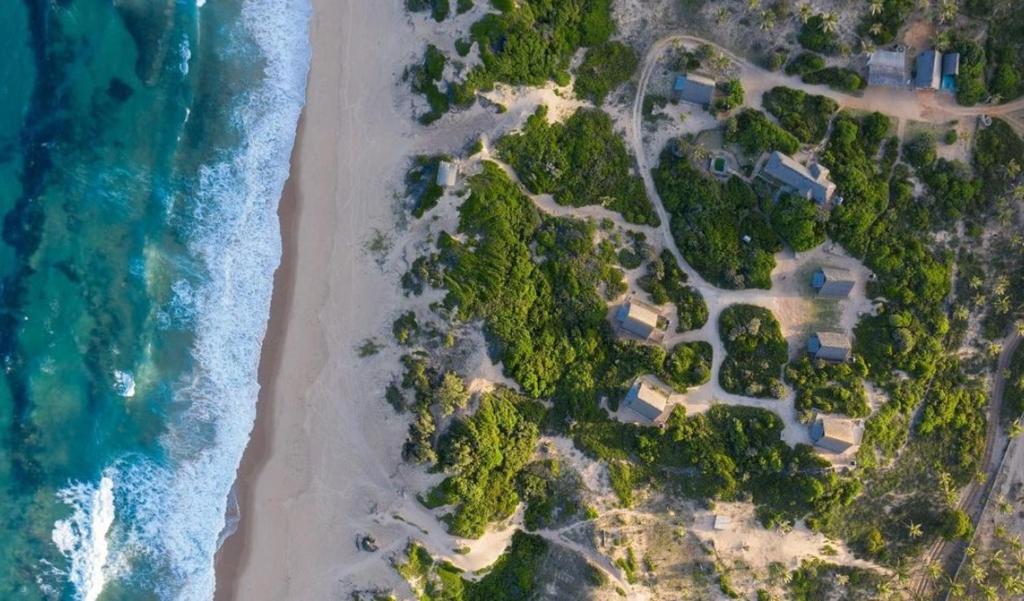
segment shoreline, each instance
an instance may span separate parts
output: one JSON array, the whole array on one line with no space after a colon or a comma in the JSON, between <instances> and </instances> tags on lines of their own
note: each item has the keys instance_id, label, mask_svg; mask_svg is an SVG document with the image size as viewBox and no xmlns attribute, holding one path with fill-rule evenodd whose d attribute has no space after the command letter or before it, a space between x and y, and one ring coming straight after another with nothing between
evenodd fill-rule
<instances>
[{"instance_id":1,"label":"shoreline","mask_svg":"<svg viewBox=\"0 0 1024 601\"><path fill-rule=\"evenodd\" d=\"M296 270L298 261L298 226L302 211L301 195L298 189L301 169L297 156L305 127L305 108L300 116L290 162L290 172L285 184L278 207L282 252L280 264L275 271L269 318L258 369L259 392L256 418L233 485L239 509L239 514L235 532L226 538L214 557L216 587L214 597L216 601L237 599L236 587L239 576L251 553L249 543L253 521L246 515L254 503L254 481L270 457L274 416L274 402L282 360L295 293Z\"/></svg>"}]
</instances>

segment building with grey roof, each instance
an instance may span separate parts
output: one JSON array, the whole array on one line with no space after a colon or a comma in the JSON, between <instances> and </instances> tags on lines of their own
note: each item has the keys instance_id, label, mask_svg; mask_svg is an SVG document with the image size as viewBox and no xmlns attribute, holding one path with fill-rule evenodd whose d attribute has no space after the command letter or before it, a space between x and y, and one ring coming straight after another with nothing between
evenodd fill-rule
<instances>
[{"instance_id":1,"label":"building with grey roof","mask_svg":"<svg viewBox=\"0 0 1024 601\"><path fill-rule=\"evenodd\" d=\"M843 334L831 332L815 332L809 338L807 344L807 351L810 356L816 360L821 360L833 362L843 362L850 358L852 347L850 339Z\"/></svg>"},{"instance_id":2,"label":"building with grey roof","mask_svg":"<svg viewBox=\"0 0 1024 601\"><path fill-rule=\"evenodd\" d=\"M438 165L436 181L436 185L446 188L454 186L457 180L458 172L457 166L452 162L445 160L441 160Z\"/></svg>"},{"instance_id":3,"label":"building with grey roof","mask_svg":"<svg viewBox=\"0 0 1024 601\"><path fill-rule=\"evenodd\" d=\"M617 311L616 318L621 329L631 334L647 340L659 338L661 333L658 327L660 311L654 306L634 298L630 298Z\"/></svg>"},{"instance_id":4,"label":"building with grey roof","mask_svg":"<svg viewBox=\"0 0 1024 601\"><path fill-rule=\"evenodd\" d=\"M675 99L699 105L706 108L711 104L714 94L716 84L713 79L695 74L676 75L673 85L673 96Z\"/></svg>"},{"instance_id":5,"label":"building with grey roof","mask_svg":"<svg viewBox=\"0 0 1024 601\"><path fill-rule=\"evenodd\" d=\"M645 378L639 378L630 389L624 400L624 405L649 421L655 421L664 413L668 403L669 396L668 392L656 386Z\"/></svg>"},{"instance_id":6,"label":"building with grey roof","mask_svg":"<svg viewBox=\"0 0 1024 601\"><path fill-rule=\"evenodd\" d=\"M941 90L952 91L956 91L957 82L957 78L959 74L960 62L960 57L959 53L953 52L949 52L942 55L942 73Z\"/></svg>"},{"instance_id":7,"label":"building with grey roof","mask_svg":"<svg viewBox=\"0 0 1024 601\"><path fill-rule=\"evenodd\" d=\"M868 61L868 84L874 86L897 87L906 87L909 80L906 64L906 54L902 52L879 50L872 53Z\"/></svg>"},{"instance_id":8,"label":"building with grey roof","mask_svg":"<svg viewBox=\"0 0 1024 601\"><path fill-rule=\"evenodd\" d=\"M809 167L804 166L795 160L775 150L771 155L761 171L800 196L814 201L821 206L831 200L837 187L829 178L829 170L820 164L814 163Z\"/></svg>"},{"instance_id":9,"label":"building with grey roof","mask_svg":"<svg viewBox=\"0 0 1024 601\"><path fill-rule=\"evenodd\" d=\"M928 50L919 54L916 60L916 64L915 87L919 89L931 89L935 90L939 89L941 83L942 57L941 53L935 50Z\"/></svg>"},{"instance_id":10,"label":"building with grey roof","mask_svg":"<svg viewBox=\"0 0 1024 601\"><path fill-rule=\"evenodd\" d=\"M818 418L811 426L809 434L815 445L823 449L836 453L843 453L857 444L856 435L854 424L851 420L827 416Z\"/></svg>"},{"instance_id":11,"label":"building with grey roof","mask_svg":"<svg viewBox=\"0 0 1024 601\"><path fill-rule=\"evenodd\" d=\"M819 297L828 298L847 298L855 285L855 280L853 274L848 270L839 268L823 267L818 269L812 274L811 281L812 288L816 290Z\"/></svg>"}]
</instances>

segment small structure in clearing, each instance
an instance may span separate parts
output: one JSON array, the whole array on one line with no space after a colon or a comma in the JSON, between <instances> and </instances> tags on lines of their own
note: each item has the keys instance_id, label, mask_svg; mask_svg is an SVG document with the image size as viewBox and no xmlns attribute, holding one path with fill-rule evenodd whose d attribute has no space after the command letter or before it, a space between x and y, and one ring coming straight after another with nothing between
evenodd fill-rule
<instances>
[{"instance_id":1,"label":"small structure in clearing","mask_svg":"<svg viewBox=\"0 0 1024 601\"><path fill-rule=\"evenodd\" d=\"M871 54L868 61L869 74L868 83L873 86L898 87L905 87L908 81L906 65L906 54L902 52L879 50Z\"/></svg>"},{"instance_id":2,"label":"small structure in clearing","mask_svg":"<svg viewBox=\"0 0 1024 601\"><path fill-rule=\"evenodd\" d=\"M851 343L849 338L843 334L831 332L815 332L809 338L807 344L807 352L813 359L834 362L842 362L849 359L851 352Z\"/></svg>"},{"instance_id":3,"label":"small structure in clearing","mask_svg":"<svg viewBox=\"0 0 1024 601\"><path fill-rule=\"evenodd\" d=\"M634 382L624 400L624 405L651 422L657 421L664 412L668 404L669 394L648 379L640 378Z\"/></svg>"},{"instance_id":4,"label":"small structure in clearing","mask_svg":"<svg viewBox=\"0 0 1024 601\"><path fill-rule=\"evenodd\" d=\"M453 163L446 160L441 160L438 165L436 183L439 186L443 188L450 188L456 184L458 173L458 167Z\"/></svg>"},{"instance_id":5,"label":"small structure in clearing","mask_svg":"<svg viewBox=\"0 0 1024 601\"><path fill-rule=\"evenodd\" d=\"M960 65L960 54L955 52L945 53L942 57L942 74L941 89L946 91L955 92Z\"/></svg>"},{"instance_id":6,"label":"small structure in clearing","mask_svg":"<svg viewBox=\"0 0 1024 601\"><path fill-rule=\"evenodd\" d=\"M805 167L794 159L775 150L763 167L763 173L792 190L798 195L821 205L828 203L832 198L837 187L829 178L830 173L828 169L817 163L812 163L809 167Z\"/></svg>"},{"instance_id":7,"label":"small structure in clearing","mask_svg":"<svg viewBox=\"0 0 1024 601\"><path fill-rule=\"evenodd\" d=\"M916 62L915 87L919 89L930 89L935 90L939 89L941 83L942 61L942 56L940 52L936 50L927 50L918 55Z\"/></svg>"},{"instance_id":8,"label":"small structure in clearing","mask_svg":"<svg viewBox=\"0 0 1024 601\"><path fill-rule=\"evenodd\" d=\"M853 275L849 270L839 268L823 267L816 270L811 277L811 285L813 289L817 291L818 296L822 298L830 298L839 299L848 297L855 285L855 281Z\"/></svg>"},{"instance_id":9,"label":"small structure in clearing","mask_svg":"<svg viewBox=\"0 0 1024 601\"><path fill-rule=\"evenodd\" d=\"M723 531L731 529L731 518L726 515L716 514L714 517L713 528L717 531Z\"/></svg>"},{"instance_id":10,"label":"small structure in clearing","mask_svg":"<svg viewBox=\"0 0 1024 601\"><path fill-rule=\"evenodd\" d=\"M843 453L857 444L854 425L851 420L827 416L818 418L810 428L810 436L815 445L823 449L836 453Z\"/></svg>"},{"instance_id":11,"label":"small structure in clearing","mask_svg":"<svg viewBox=\"0 0 1024 601\"><path fill-rule=\"evenodd\" d=\"M705 108L710 106L714 93L716 84L713 79L695 74L684 74L676 75L672 90L674 99L699 105Z\"/></svg>"},{"instance_id":12,"label":"small structure in clearing","mask_svg":"<svg viewBox=\"0 0 1024 601\"><path fill-rule=\"evenodd\" d=\"M658 340L663 336L663 332L659 328L661 316L658 308L635 298L630 298L624 304L620 306L616 313L616 320L623 331L646 340Z\"/></svg>"}]
</instances>

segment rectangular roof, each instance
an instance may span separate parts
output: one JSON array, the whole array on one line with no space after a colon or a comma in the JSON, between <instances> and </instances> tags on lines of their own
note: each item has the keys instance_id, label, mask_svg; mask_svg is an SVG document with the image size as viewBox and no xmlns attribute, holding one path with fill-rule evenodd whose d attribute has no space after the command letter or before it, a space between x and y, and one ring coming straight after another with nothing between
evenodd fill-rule
<instances>
[{"instance_id":1,"label":"rectangular roof","mask_svg":"<svg viewBox=\"0 0 1024 601\"><path fill-rule=\"evenodd\" d=\"M959 75L960 57L959 53L953 52L945 53L942 57L942 76L953 75Z\"/></svg>"},{"instance_id":2,"label":"rectangular roof","mask_svg":"<svg viewBox=\"0 0 1024 601\"><path fill-rule=\"evenodd\" d=\"M856 443L856 436L853 422L851 420L827 416L821 418L823 430L823 437L852 445Z\"/></svg>"},{"instance_id":3,"label":"rectangular roof","mask_svg":"<svg viewBox=\"0 0 1024 601\"><path fill-rule=\"evenodd\" d=\"M627 396L627 403L629 408L651 421L657 419L664 411L668 403L668 394L646 381L641 379L635 383Z\"/></svg>"},{"instance_id":4,"label":"rectangular roof","mask_svg":"<svg viewBox=\"0 0 1024 601\"><path fill-rule=\"evenodd\" d=\"M714 95L715 85L715 81L707 77L691 73L683 75L677 76L673 88L682 100L689 102L706 106L710 104Z\"/></svg>"},{"instance_id":5,"label":"rectangular roof","mask_svg":"<svg viewBox=\"0 0 1024 601\"><path fill-rule=\"evenodd\" d=\"M832 332L816 332L815 335L823 348L829 347L827 348L844 349L849 350L851 347L851 340L844 334Z\"/></svg>"},{"instance_id":6,"label":"rectangular roof","mask_svg":"<svg viewBox=\"0 0 1024 601\"><path fill-rule=\"evenodd\" d=\"M905 86L908 79L906 64L906 53L880 50L871 54L868 61L869 72L868 77L868 85L895 87Z\"/></svg>"},{"instance_id":7,"label":"rectangular roof","mask_svg":"<svg viewBox=\"0 0 1024 601\"><path fill-rule=\"evenodd\" d=\"M836 187L828 179L828 170L823 168L816 170L819 177L815 177L809 169L790 157L775 150L765 164L763 170L773 178L794 189L803 197L814 200L820 204L829 201Z\"/></svg>"},{"instance_id":8,"label":"rectangular roof","mask_svg":"<svg viewBox=\"0 0 1024 601\"><path fill-rule=\"evenodd\" d=\"M916 68L915 85L917 88L938 89L940 84L941 62L941 53L934 50L927 50L918 55L916 62Z\"/></svg>"}]
</instances>

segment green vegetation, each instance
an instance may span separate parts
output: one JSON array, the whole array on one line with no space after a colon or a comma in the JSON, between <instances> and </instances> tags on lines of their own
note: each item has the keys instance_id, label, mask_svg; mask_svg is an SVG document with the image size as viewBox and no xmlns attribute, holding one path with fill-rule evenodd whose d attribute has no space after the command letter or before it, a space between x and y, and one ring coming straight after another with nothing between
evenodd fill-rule
<instances>
[{"instance_id":1,"label":"green vegetation","mask_svg":"<svg viewBox=\"0 0 1024 601\"><path fill-rule=\"evenodd\" d=\"M745 109L727 121L725 132L725 142L737 144L746 154L755 156L763 152L777 150L787 154L794 154L799 148L800 144L798 139L791 134L769 120L765 114L755 109Z\"/></svg>"},{"instance_id":2,"label":"green vegetation","mask_svg":"<svg viewBox=\"0 0 1024 601\"><path fill-rule=\"evenodd\" d=\"M735 177L723 183L707 177L689 164L688 159L679 157L667 149L662 153L659 166L654 170L655 182L667 210L672 213L671 230L681 253L688 263L705 278L719 287L734 289L754 287L767 289L771 286L770 274L775 265L773 254L783 247L765 217L758 208L758 199L749 185Z\"/></svg>"},{"instance_id":3,"label":"green vegetation","mask_svg":"<svg viewBox=\"0 0 1024 601\"><path fill-rule=\"evenodd\" d=\"M802 197L783 193L771 209L770 216L771 225L782 240L786 242L794 251L801 252L812 249L825 241L825 225L823 215L814 202Z\"/></svg>"},{"instance_id":4,"label":"green vegetation","mask_svg":"<svg viewBox=\"0 0 1024 601\"><path fill-rule=\"evenodd\" d=\"M835 54L838 50L838 38L834 31L830 30L826 24L826 19L825 15L818 14L810 17L802 26L798 36L799 43L805 48L810 51L828 54Z\"/></svg>"},{"instance_id":5,"label":"green vegetation","mask_svg":"<svg viewBox=\"0 0 1024 601\"><path fill-rule=\"evenodd\" d=\"M575 91L579 97L588 99L600 106L608 94L626 81L631 78L637 67L638 59L634 50L630 47L618 41L610 41L588 49L582 63L576 71Z\"/></svg>"},{"instance_id":6,"label":"green vegetation","mask_svg":"<svg viewBox=\"0 0 1024 601\"><path fill-rule=\"evenodd\" d=\"M787 583L792 601L817 601L821 599L840 598L852 601L872 601L881 598L885 579L881 573L866 569L829 563L817 558L803 560L798 568L791 573Z\"/></svg>"},{"instance_id":7,"label":"green vegetation","mask_svg":"<svg viewBox=\"0 0 1024 601\"><path fill-rule=\"evenodd\" d=\"M712 106L712 112L716 114L730 111L743 105L745 92L739 80L734 79L729 81L721 82L716 86L721 94L714 102Z\"/></svg>"},{"instance_id":8,"label":"green vegetation","mask_svg":"<svg viewBox=\"0 0 1024 601\"><path fill-rule=\"evenodd\" d=\"M828 413L839 413L854 417L866 417L871 413L862 379L867 375L867 367L859 357L852 362L840 363L830 363L822 361L812 361L806 356L798 361L787 366L785 372L786 380L796 389L796 408L801 411L819 410Z\"/></svg>"},{"instance_id":9,"label":"green vegetation","mask_svg":"<svg viewBox=\"0 0 1024 601\"><path fill-rule=\"evenodd\" d=\"M421 601L516 601L532 598L538 585L537 571L541 568L548 551L548 543L541 537L517 531L513 536L509 547L479 580L471 580L463 578L460 571L448 562L436 562L422 545L412 542L406 552L406 562L397 566L398 571L409 583Z\"/></svg>"},{"instance_id":10,"label":"green vegetation","mask_svg":"<svg viewBox=\"0 0 1024 601\"><path fill-rule=\"evenodd\" d=\"M838 109L838 104L833 100L823 96L807 94L802 91L784 87L775 87L765 93L763 98L764 108L778 119L782 127L803 143L817 143L827 135L829 122Z\"/></svg>"},{"instance_id":11,"label":"green vegetation","mask_svg":"<svg viewBox=\"0 0 1024 601\"><path fill-rule=\"evenodd\" d=\"M956 98L959 103L966 106L974 105L984 100L988 93L985 80L986 58L985 51L979 44L969 39L958 39L954 45L954 49L960 53L961 60L959 73L957 80Z\"/></svg>"},{"instance_id":12,"label":"green vegetation","mask_svg":"<svg viewBox=\"0 0 1024 601\"><path fill-rule=\"evenodd\" d=\"M1003 418L1007 420L1016 420L1024 415L1024 345L1021 345L1013 354L1006 379L1003 402Z\"/></svg>"},{"instance_id":13,"label":"green vegetation","mask_svg":"<svg viewBox=\"0 0 1024 601\"><path fill-rule=\"evenodd\" d=\"M959 509L950 509L946 513L943 523L942 532L942 536L947 540L963 539L965 540L969 538L973 532L973 526L970 517L963 511Z\"/></svg>"},{"instance_id":14,"label":"green vegetation","mask_svg":"<svg viewBox=\"0 0 1024 601\"><path fill-rule=\"evenodd\" d=\"M440 22L446 19L450 12L450 7L449 0L406 0L406 6L409 11L414 12L419 12L429 10L431 11L431 15L436 21ZM465 11L461 9L464 0L460 0L460 13Z\"/></svg>"},{"instance_id":15,"label":"green vegetation","mask_svg":"<svg viewBox=\"0 0 1024 601\"><path fill-rule=\"evenodd\" d=\"M615 340L606 318L606 307L597 292L602 273L616 258L595 251L592 226L571 220L542 217L497 166L485 163L483 172L469 179L471 194L460 209L460 232L466 236L464 244L442 235L438 262L445 267L446 304L462 320L483 319L486 333L506 369L530 396L552 399L552 406L542 418L539 406L512 394L478 427L469 419L445 440L489 440L502 423L520 433L495 454L486 446L461 445L455 457L494 467L487 475L472 467L456 470L441 493L454 489L456 478L466 494L438 494L433 501L460 500L451 519L453 530L478 531L479 523L508 512L514 492L506 491L514 472L523 473L528 445L518 445L535 432L535 423L571 435L582 450L613 465L614 484L624 502L630 502L634 488L652 480L695 498L750 499L759 506L759 515L766 524L786 523L809 513L833 513L856 494L856 486L820 469L825 464L807 447L791 448L781 440L782 422L773 413L756 409L716 406L704 414L688 417L677 408L664 430L614 422L596 404L601 395L619 399L638 374L652 373L668 379L668 371L676 369L662 347ZM439 376L420 370L424 397ZM442 455L449 457L455 447L442 443Z\"/></svg>"},{"instance_id":16,"label":"green vegetation","mask_svg":"<svg viewBox=\"0 0 1024 601\"><path fill-rule=\"evenodd\" d=\"M1024 94L1024 4L1017 2L1005 2L1000 7L1000 13L990 21L987 51L992 67L989 87L993 95L997 95L1004 101L1012 100ZM991 11L987 10L980 13L987 17Z\"/></svg>"},{"instance_id":17,"label":"green vegetation","mask_svg":"<svg viewBox=\"0 0 1024 601\"><path fill-rule=\"evenodd\" d=\"M781 380L782 368L788 358L788 346L781 334L779 323L769 310L751 305L733 305L723 310L719 319L720 330L727 353L720 370L719 377L721 386L728 392L750 396L781 398L786 392Z\"/></svg>"},{"instance_id":18,"label":"green vegetation","mask_svg":"<svg viewBox=\"0 0 1024 601\"><path fill-rule=\"evenodd\" d=\"M610 486L617 496L622 507L628 507L632 506L634 488L638 485L639 475L629 462L622 461L610 461L608 467Z\"/></svg>"},{"instance_id":19,"label":"green vegetation","mask_svg":"<svg viewBox=\"0 0 1024 601\"><path fill-rule=\"evenodd\" d=\"M444 417L453 414L456 410L466 408L470 399L470 393L466 390L464 382L458 375L453 372L446 372L436 393L436 400Z\"/></svg>"},{"instance_id":20,"label":"green vegetation","mask_svg":"<svg viewBox=\"0 0 1024 601\"><path fill-rule=\"evenodd\" d=\"M431 109L418 118L422 124L427 125L439 119L449 110L450 103L447 91L439 89L438 84L441 80L447 59L439 49L432 44L427 47L422 64L412 66L407 69L404 77L410 81L413 92L424 95Z\"/></svg>"},{"instance_id":21,"label":"green vegetation","mask_svg":"<svg viewBox=\"0 0 1024 601\"><path fill-rule=\"evenodd\" d=\"M436 206L444 191L436 182L438 168L440 161L450 159L445 155L417 155L413 160L413 165L406 174L405 179L406 194L412 201L412 215L417 218L422 217L424 213Z\"/></svg>"},{"instance_id":22,"label":"green vegetation","mask_svg":"<svg viewBox=\"0 0 1024 601\"><path fill-rule=\"evenodd\" d=\"M711 375L712 349L711 345L705 341L697 341L693 342L683 342L676 345L665 359L665 380L679 392L685 392L688 388L702 384L708 381Z\"/></svg>"},{"instance_id":23,"label":"green vegetation","mask_svg":"<svg viewBox=\"0 0 1024 601\"><path fill-rule=\"evenodd\" d=\"M792 59L785 67L785 74L792 75L801 76L824 69L827 65L825 59L819 55L809 52L803 52Z\"/></svg>"},{"instance_id":24,"label":"green vegetation","mask_svg":"<svg viewBox=\"0 0 1024 601\"><path fill-rule=\"evenodd\" d=\"M837 90L850 93L857 92L866 88L867 84L866 80L859 75L856 71L844 68L832 67L827 68L807 73L801 77L803 82L810 84L823 84Z\"/></svg>"},{"instance_id":25,"label":"green vegetation","mask_svg":"<svg viewBox=\"0 0 1024 601\"><path fill-rule=\"evenodd\" d=\"M478 43L483 64L474 67L463 82L455 87L454 96L456 103L462 105L471 103L477 90L486 91L492 89L495 82L504 82L514 85L541 85L552 79L562 85L569 83L568 67L571 59L577 48L597 46L607 41L614 29L610 13L610 0L568 0L556 3L545 0L502 1L497 3L491 2L503 12L496 14L487 14L471 27L471 38Z\"/></svg>"},{"instance_id":26,"label":"green vegetation","mask_svg":"<svg viewBox=\"0 0 1024 601\"><path fill-rule=\"evenodd\" d=\"M639 566L633 547L629 546L626 550L624 557L620 558L615 561L615 565L622 569L629 584L636 584L639 580L638 576Z\"/></svg>"},{"instance_id":27,"label":"green vegetation","mask_svg":"<svg viewBox=\"0 0 1024 601\"><path fill-rule=\"evenodd\" d=\"M394 321L392 327L392 331L395 338L399 344L409 346L414 342L414 338L419 334L420 329L414 311L407 311Z\"/></svg>"},{"instance_id":28,"label":"green vegetation","mask_svg":"<svg viewBox=\"0 0 1024 601\"><path fill-rule=\"evenodd\" d=\"M598 204L619 212L631 223L657 225L659 220L647 197L639 177L630 175L631 160L621 137L614 133L610 116L599 110L578 109L565 123L548 124L546 107L541 107L529 119L521 132L505 136L497 142L498 155L513 167L522 182L532 193L551 193L559 204L577 206Z\"/></svg>"},{"instance_id":29,"label":"green vegetation","mask_svg":"<svg viewBox=\"0 0 1024 601\"><path fill-rule=\"evenodd\" d=\"M518 483L518 493L527 506L524 515L524 525L529 530L554 527L578 518L583 511L580 503L579 492L581 485L578 475L570 469L565 469L557 459L546 459L528 464L519 474Z\"/></svg>"},{"instance_id":30,"label":"green vegetation","mask_svg":"<svg viewBox=\"0 0 1024 601\"><path fill-rule=\"evenodd\" d=\"M698 329L704 325L708 318L708 308L699 291L686 284L688 277L679 267L671 252L666 249L657 257L652 258L649 263L646 274L637 281L638 286L650 294L653 302L659 306L669 302L676 306L678 318L677 331L682 332Z\"/></svg>"},{"instance_id":31,"label":"green vegetation","mask_svg":"<svg viewBox=\"0 0 1024 601\"><path fill-rule=\"evenodd\" d=\"M479 408L472 416L456 421L443 437L439 446L439 467L450 475L428 496L442 500L443 505L454 505L453 511L444 518L451 533L461 537L474 538L481 536L489 522L506 518L514 512L519 502L516 486L516 478L529 461L537 442L539 417L544 412L530 401L504 389L481 395Z\"/></svg>"},{"instance_id":32,"label":"green vegetation","mask_svg":"<svg viewBox=\"0 0 1024 601\"><path fill-rule=\"evenodd\" d=\"M873 41L878 44L889 44L895 39L899 30L904 24L911 11L915 8L915 0L881 0L881 10L876 14L872 14L872 11L866 11L864 18L858 29L859 36L870 36Z\"/></svg>"}]
</instances>

